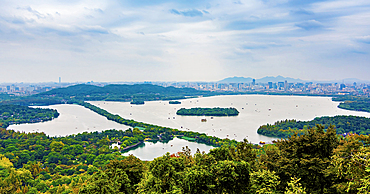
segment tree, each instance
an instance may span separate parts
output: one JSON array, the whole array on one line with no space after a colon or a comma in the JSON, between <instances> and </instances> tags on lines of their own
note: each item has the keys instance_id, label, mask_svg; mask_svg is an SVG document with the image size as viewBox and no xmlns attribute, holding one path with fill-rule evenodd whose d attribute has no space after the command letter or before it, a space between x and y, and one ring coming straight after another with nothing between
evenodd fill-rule
<instances>
[{"instance_id":1,"label":"tree","mask_svg":"<svg viewBox=\"0 0 370 194\"><path fill-rule=\"evenodd\" d=\"M280 178L281 182L277 190L284 191L291 177L295 177L300 178L302 185L306 188L308 193L320 193L331 192L331 177L328 177L324 171L330 164L331 157L333 154L333 150L339 145L339 140L336 134L335 126L329 126L326 133L322 125L318 125L314 128L310 128L307 133L299 136L296 134L287 139L277 141L276 145L279 149L278 151L274 151L261 158L262 165L271 171L275 171Z\"/></svg>"},{"instance_id":2,"label":"tree","mask_svg":"<svg viewBox=\"0 0 370 194\"><path fill-rule=\"evenodd\" d=\"M257 171L251 173L251 191L252 193L261 194L272 194L276 193L277 189L277 187L280 183L279 178L272 170L272 172L268 170L261 169Z\"/></svg>"},{"instance_id":3,"label":"tree","mask_svg":"<svg viewBox=\"0 0 370 194\"><path fill-rule=\"evenodd\" d=\"M130 188L131 190L135 190L137 186L137 184L141 181L145 167L141 160L131 155L126 158L122 160L112 160L107 166L107 171L111 171L113 172L118 170L122 170L127 175L128 179L130 182ZM127 185L120 185L123 187L119 190L121 191L125 190L124 189L123 186L127 187Z\"/></svg>"},{"instance_id":4,"label":"tree","mask_svg":"<svg viewBox=\"0 0 370 194\"><path fill-rule=\"evenodd\" d=\"M52 141L50 145L51 150L55 152L59 152L63 149L64 143L59 141Z\"/></svg>"},{"instance_id":5,"label":"tree","mask_svg":"<svg viewBox=\"0 0 370 194\"><path fill-rule=\"evenodd\" d=\"M286 189L288 190L283 193L285 194L306 194L305 187L304 189L300 183L299 184L300 179L298 179L294 177L295 178L291 178L291 180L288 184L287 188Z\"/></svg>"},{"instance_id":6,"label":"tree","mask_svg":"<svg viewBox=\"0 0 370 194\"><path fill-rule=\"evenodd\" d=\"M345 193L349 192L352 193L358 192L358 190L364 186L365 177L370 175L369 171L366 169L370 167L370 149L369 145L370 141L370 137L361 135L350 135L340 141L340 145L334 150L334 154L331 161L331 165L329 167L325 172L330 176L336 177L333 181L334 187L338 192Z\"/></svg>"}]
</instances>

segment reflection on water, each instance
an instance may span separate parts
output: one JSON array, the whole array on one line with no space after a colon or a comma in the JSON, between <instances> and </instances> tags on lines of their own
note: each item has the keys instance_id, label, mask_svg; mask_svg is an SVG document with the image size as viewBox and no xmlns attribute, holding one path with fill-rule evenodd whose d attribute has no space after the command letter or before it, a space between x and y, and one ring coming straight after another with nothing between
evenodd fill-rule
<instances>
[{"instance_id":1,"label":"reflection on water","mask_svg":"<svg viewBox=\"0 0 370 194\"><path fill-rule=\"evenodd\" d=\"M131 155L131 154L137 157L142 160L152 160L157 157L165 155L168 151L171 154L179 152L183 151L182 150L182 148L187 146L191 149L192 156L196 151L198 147L201 152L203 151L207 152L214 147L203 144L199 144L194 142L190 142L182 139L176 138L175 138L167 143L157 142L144 142L144 144L140 144L137 148L129 151L123 154L125 156Z\"/></svg>"},{"instance_id":2,"label":"reflection on water","mask_svg":"<svg viewBox=\"0 0 370 194\"><path fill-rule=\"evenodd\" d=\"M211 136L233 139L240 141L246 138L251 142L256 143L260 141L270 142L275 138L258 135L257 130L260 126L268 123L272 124L277 121L288 119L305 120L310 120L320 116L351 115L370 117L370 113L350 111L337 108L338 102L334 102L328 97L289 96L249 95L235 95L233 96L218 96L180 100L182 104L169 104L168 101L158 101L146 102L145 105L132 105L127 102L89 102L112 113L120 115L124 118L162 126L169 127L181 130L201 132ZM237 108L239 112L239 116L229 117L218 117L188 116L180 116L176 115L176 111L181 108L192 108L195 107L233 107ZM201 118L206 118L208 122L201 122Z\"/></svg>"}]
</instances>

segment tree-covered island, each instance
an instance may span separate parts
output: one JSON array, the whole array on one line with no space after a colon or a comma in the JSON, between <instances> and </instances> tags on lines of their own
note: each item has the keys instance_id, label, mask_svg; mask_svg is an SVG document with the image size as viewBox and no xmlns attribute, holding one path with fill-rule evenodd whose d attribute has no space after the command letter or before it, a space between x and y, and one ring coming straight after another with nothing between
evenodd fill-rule
<instances>
[{"instance_id":1,"label":"tree-covered island","mask_svg":"<svg viewBox=\"0 0 370 194\"><path fill-rule=\"evenodd\" d=\"M337 116L331 117L325 116L323 117L318 117L313 120L309 121L286 120L280 121L276 121L274 125L268 124L260 126L257 132L258 134L268 136L270 137L287 138L295 134L299 135L304 134L311 128L315 128L318 124L323 126L325 130L331 125L336 126L336 130L337 134L342 134L354 133L362 135L370 135L370 118L355 116Z\"/></svg>"},{"instance_id":2,"label":"tree-covered island","mask_svg":"<svg viewBox=\"0 0 370 194\"><path fill-rule=\"evenodd\" d=\"M220 107L212 108L201 108L197 107L199 108L192 108L188 109L184 108L179 109L176 113L177 115L190 116L236 116L240 113L239 112L236 108L229 107L231 108L218 108Z\"/></svg>"},{"instance_id":3,"label":"tree-covered island","mask_svg":"<svg viewBox=\"0 0 370 194\"><path fill-rule=\"evenodd\" d=\"M31 123L42 122L51 120L58 117L59 113L55 110L51 109L37 108L33 108L25 106L13 105L0 105L0 123L3 123L1 127L5 128L12 124Z\"/></svg>"},{"instance_id":4,"label":"tree-covered island","mask_svg":"<svg viewBox=\"0 0 370 194\"><path fill-rule=\"evenodd\" d=\"M181 104L181 102L179 101L169 101L169 104Z\"/></svg>"}]
</instances>

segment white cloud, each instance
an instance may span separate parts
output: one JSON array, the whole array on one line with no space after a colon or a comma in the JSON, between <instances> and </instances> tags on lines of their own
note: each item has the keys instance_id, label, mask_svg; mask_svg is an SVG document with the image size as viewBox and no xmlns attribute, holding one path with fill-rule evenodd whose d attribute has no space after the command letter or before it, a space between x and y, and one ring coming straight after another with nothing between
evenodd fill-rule
<instances>
[{"instance_id":1,"label":"white cloud","mask_svg":"<svg viewBox=\"0 0 370 194\"><path fill-rule=\"evenodd\" d=\"M87 80L106 81L173 80L215 80L236 74L247 76L282 75L294 77L301 74L303 79L318 79L328 76L338 80L340 76L366 78L366 74L360 70L345 71L337 70L335 74L326 75L314 73L333 68L333 64L345 67L356 61L359 67L367 66L370 30L370 3L364 0L354 1L326 1L315 3L303 2L304 5L285 0L279 1L262 1L258 0L224 1L219 0L178 2L174 1L164 1L142 2L105 0L101 1L50 1L46 3L38 1L24 1L20 2L4 0L0 9L0 50L0 65L11 74L0 77L0 82L25 81L21 78L37 81L47 81L53 77L62 77L67 81ZM48 76L34 76L30 73L45 72ZM16 77L15 73L23 76ZM363 53L359 58L358 53Z\"/></svg>"}]
</instances>

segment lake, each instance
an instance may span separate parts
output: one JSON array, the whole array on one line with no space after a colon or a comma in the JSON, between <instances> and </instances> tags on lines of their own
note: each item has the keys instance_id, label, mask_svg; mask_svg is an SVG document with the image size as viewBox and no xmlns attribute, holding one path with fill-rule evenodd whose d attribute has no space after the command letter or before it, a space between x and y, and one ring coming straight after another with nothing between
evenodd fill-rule
<instances>
[{"instance_id":1,"label":"lake","mask_svg":"<svg viewBox=\"0 0 370 194\"><path fill-rule=\"evenodd\" d=\"M370 117L370 113L362 112L350 111L337 108L338 102L334 102L328 97L288 96L258 95L231 95L229 96L218 96L180 100L182 104L171 104L167 101L157 101L145 102L145 105L132 105L128 102L105 102L95 101L91 103L112 113L117 114L125 118L152 124L184 130L188 130L206 133L207 135L233 139L240 141L246 138L251 142L256 143L263 141L269 142L275 139L257 134L258 127L268 123L272 124L277 121L288 119L309 120L322 116L351 115ZM127 130L128 126L123 125L110 121L94 112L81 106L75 105L62 104L43 107L55 109L60 113L59 117L51 121L40 123L14 125L10 125L7 129L29 132L42 131L51 136L63 136L85 132L100 131L108 129ZM177 116L176 111L181 108L191 108L194 107L236 107L240 112L238 116L228 117L216 117L190 116ZM201 122L202 118L207 118L207 122Z\"/></svg>"},{"instance_id":2,"label":"lake","mask_svg":"<svg viewBox=\"0 0 370 194\"><path fill-rule=\"evenodd\" d=\"M64 104L59 105L43 106L36 106L40 108L45 108L56 109L60 113L59 117L54 119L50 121L40 123L24 124L11 125L6 129L12 129L17 131L32 132L43 132L48 135L53 136L63 136L85 132L103 131L109 129L120 129L125 130L129 128L128 126L122 125L112 121L107 120L106 118L90 110L78 105Z\"/></svg>"},{"instance_id":3,"label":"lake","mask_svg":"<svg viewBox=\"0 0 370 194\"><path fill-rule=\"evenodd\" d=\"M292 96L254 95L230 95L228 96L218 96L180 100L182 104L171 104L167 101L157 101L145 102L145 105L133 105L128 102L105 102L95 101L90 103L104 109L113 114L117 114L124 118L147 123L184 130L187 130L206 133L207 135L233 139L240 141L246 138L251 142L256 143L263 141L269 142L275 139L257 134L257 130L260 126L268 123L272 124L277 121L288 119L305 120L311 120L317 117L324 116L347 115L352 115L370 117L370 113L344 110L337 107L340 102L333 102L330 97ZM180 116L176 115L176 111L181 108L191 108L194 107L201 107L205 108L220 107L235 107L240 112L238 116L228 117L216 117L192 116ZM201 118L206 118L208 122L201 122Z\"/></svg>"},{"instance_id":4,"label":"lake","mask_svg":"<svg viewBox=\"0 0 370 194\"><path fill-rule=\"evenodd\" d=\"M201 152L206 151L204 152L209 152L209 150L215 148L215 147L210 146L203 144L199 144L194 142L190 142L182 139L176 138L175 138L167 143L155 142L157 143L151 142L144 142L144 145L137 148L129 151L123 154L125 156L133 155L142 160L154 160L152 159L165 155L168 151L170 154L174 153L181 152L183 147L189 146L188 147L191 151L192 155L196 153L198 147Z\"/></svg>"}]
</instances>

